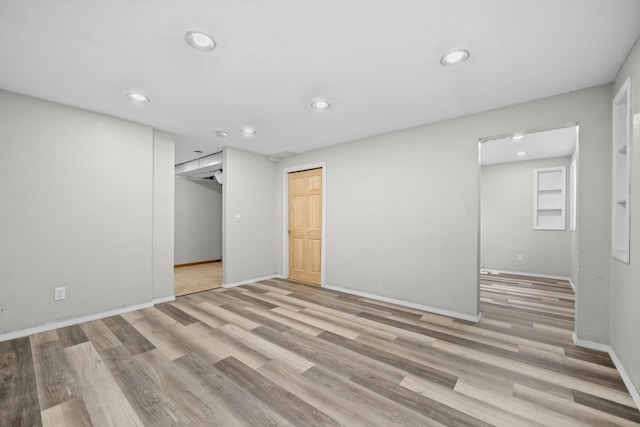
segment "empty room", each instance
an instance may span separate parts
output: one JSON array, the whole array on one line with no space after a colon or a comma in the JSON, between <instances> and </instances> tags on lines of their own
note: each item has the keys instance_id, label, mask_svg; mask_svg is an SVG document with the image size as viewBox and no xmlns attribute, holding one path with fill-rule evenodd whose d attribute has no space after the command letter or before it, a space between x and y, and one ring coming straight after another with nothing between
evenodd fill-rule
<instances>
[{"instance_id":1,"label":"empty room","mask_svg":"<svg viewBox=\"0 0 640 427\"><path fill-rule=\"evenodd\" d=\"M8 1L0 5L0 426L640 426L640 216L633 212L640 190L640 3L636 0L373 0L365 2L258 1Z\"/></svg>"}]
</instances>

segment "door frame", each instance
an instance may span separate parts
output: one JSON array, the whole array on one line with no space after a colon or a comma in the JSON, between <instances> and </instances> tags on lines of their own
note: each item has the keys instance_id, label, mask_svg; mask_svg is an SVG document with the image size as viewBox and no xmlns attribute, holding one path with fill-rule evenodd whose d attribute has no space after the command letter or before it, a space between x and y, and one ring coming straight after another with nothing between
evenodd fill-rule
<instances>
[{"instance_id":1,"label":"door frame","mask_svg":"<svg viewBox=\"0 0 640 427\"><path fill-rule=\"evenodd\" d=\"M298 172L311 169L322 169L322 211L321 266L321 272L320 287L325 287L326 247L326 161L316 162L289 167L283 169L283 241L283 277L288 280L289 274L289 240L288 236L289 220L288 210L289 206L289 195L288 174L294 172Z\"/></svg>"}]
</instances>

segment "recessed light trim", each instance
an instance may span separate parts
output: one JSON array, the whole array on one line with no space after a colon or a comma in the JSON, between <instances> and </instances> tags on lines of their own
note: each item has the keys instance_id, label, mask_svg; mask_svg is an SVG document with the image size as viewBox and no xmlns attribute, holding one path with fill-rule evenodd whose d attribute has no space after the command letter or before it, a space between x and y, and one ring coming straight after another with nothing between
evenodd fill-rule
<instances>
[{"instance_id":1,"label":"recessed light trim","mask_svg":"<svg viewBox=\"0 0 640 427\"><path fill-rule=\"evenodd\" d=\"M470 52L467 50L457 50L448 53L443 56L440 60L441 65L445 66L449 66L461 63L467 60L470 56Z\"/></svg>"},{"instance_id":2,"label":"recessed light trim","mask_svg":"<svg viewBox=\"0 0 640 427\"><path fill-rule=\"evenodd\" d=\"M240 131L241 134L245 136L253 136L257 133L255 129L247 127L246 128L242 128Z\"/></svg>"},{"instance_id":3,"label":"recessed light trim","mask_svg":"<svg viewBox=\"0 0 640 427\"><path fill-rule=\"evenodd\" d=\"M330 103L328 101L324 100L317 100L313 102L312 101L311 107L316 110L322 110L326 109L330 107Z\"/></svg>"},{"instance_id":4,"label":"recessed light trim","mask_svg":"<svg viewBox=\"0 0 640 427\"><path fill-rule=\"evenodd\" d=\"M520 152L515 152L514 155L519 156L523 156L529 153L525 151L518 151Z\"/></svg>"},{"instance_id":5,"label":"recessed light trim","mask_svg":"<svg viewBox=\"0 0 640 427\"><path fill-rule=\"evenodd\" d=\"M150 99L146 96L140 93L134 92L130 92L126 93L126 96L129 100L140 103L149 103Z\"/></svg>"},{"instance_id":6,"label":"recessed light trim","mask_svg":"<svg viewBox=\"0 0 640 427\"><path fill-rule=\"evenodd\" d=\"M524 133L521 132L517 133L516 133L511 136L511 139L517 141L522 140L528 136Z\"/></svg>"},{"instance_id":7,"label":"recessed light trim","mask_svg":"<svg viewBox=\"0 0 640 427\"><path fill-rule=\"evenodd\" d=\"M227 137L229 136L228 132L224 131L217 131L216 134L218 137L223 138Z\"/></svg>"},{"instance_id":8,"label":"recessed light trim","mask_svg":"<svg viewBox=\"0 0 640 427\"><path fill-rule=\"evenodd\" d=\"M207 34L199 32L194 31L190 31L185 34L185 39L187 43L193 48L197 50L205 51L209 51L213 50L216 46L216 42L212 37Z\"/></svg>"}]
</instances>

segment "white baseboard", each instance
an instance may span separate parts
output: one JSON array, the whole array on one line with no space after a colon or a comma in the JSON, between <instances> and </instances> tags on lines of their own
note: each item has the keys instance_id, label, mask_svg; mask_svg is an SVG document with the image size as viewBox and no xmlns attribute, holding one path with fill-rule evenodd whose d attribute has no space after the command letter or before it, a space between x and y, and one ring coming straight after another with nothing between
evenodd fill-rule
<instances>
[{"instance_id":1,"label":"white baseboard","mask_svg":"<svg viewBox=\"0 0 640 427\"><path fill-rule=\"evenodd\" d=\"M171 302L176 300L176 296L172 295L170 296L159 298L152 300L152 304L154 305L163 304L161 303Z\"/></svg>"},{"instance_id":2,"label":"white baseboard","mask_svg":"<svg viewBox=\"0 0 640 427\"><path fill-rule=\"evenodd\" d=\"M640 408L640 394L632 382L622 363L616 354L612 347L611 349L610 347L609 354L621 377L637 407Z\"/></svg>"},{"instance_id":3,"label":"white baseboard","mask_svg":"<svg viewBox=\"0 0 640 427\"><path fill-rule=\"evenodd\" d=\"M551 275L535 273L514 271L503 270L487 268L482 268L480 273L497 274L505 274L525 276L560 280L571 281L570 277L566 276Z\"/></svg>"},{"instance_id":4,"label":"white baseboard","mask_svg":"<svg viewBox=\"0 0 640 427\"><path fill-rule=\"evenodd\" d=\"M607 353L610 351L610 346L603 344L590 341L578 338L575 332L573 332L572 337L574 344L578 346L590 349Z\"/></svg>"},{"instance_id":5,"label":"white baseboard","mask_svg":"<svg viewBox=\"0 0 640 427\"><path fill-rule=\"evenodd\" d=\"M76 325L82 323L101 319L112 316L143 309L153 307L153 302L124 307L95 314L84 316L62 321L49 323L39 326L18 331L2 334L0 336L0 342L23 337L56 329Z\"/></svg>"},{"instance_id":6,"label":"white baseboard","mask_svg":"<svg viewBox=\"0 0 640 427\"><path fill-rule=\"evenodd\" d=\"M272 279L278 277L278 276L274 274L274 275L265 276L243 281L230 283L222 283L222 287L226 289L244 285L253 283L258 282L264 280Z\"/></svg>"},{"instance_id":7,"label":"white baseboard","mask_svg":"<svg viewBox=\"0 0 640 427\"><path fill-rule=\"evenodd\" d=\"M640 394L632 382L622 363L611 346L577 338L575 331L572 335L574 343L579 346L608 353L637 407L640 408Z\"/></svg>"},{"instance_id":8,"label":"white baseboard","mask_svg":"<svg viewBox=\"0 0 640 427\"><path fill-rule=\"evenodd\" d=\"M416 309L428 312L478 323L482 317L481 313L475 316L456 312L432 307L396 299L385 297L341 287L330 285L325 285L324 288L336 291L363 297L375 300L386 302Z\"/></svg>"}]
</instances>

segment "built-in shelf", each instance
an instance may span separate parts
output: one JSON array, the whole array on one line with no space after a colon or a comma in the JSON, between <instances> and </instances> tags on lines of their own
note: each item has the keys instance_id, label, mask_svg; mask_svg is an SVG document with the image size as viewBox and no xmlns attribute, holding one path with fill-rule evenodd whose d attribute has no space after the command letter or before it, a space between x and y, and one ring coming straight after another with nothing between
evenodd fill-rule
<instances>
[{"instance_id":1,"label":"built-in shelf","mask_svg":"<svg viewBox=\"0 0 640 427\"><path fill-rule=\"evenodd\" d=\"M542 189L538 190L538 193L541 194L558 194L562 192L562 189L560 188L556 189Z\"/></svg>"},{"instance_id":2,"label":"built-in shelf","mask_svg":"<svg viewBox=\"0 0 640 427\"><path fill-rule=\"evenodd\" d=\"M562 166L558 167L534 169L533 214L533 228L537 230L565 230L566 180L566 168Z\"/></svg>"},{"instance_id":3,"label":"built-in shelf","mask_svg":"<svg viewBox=\"0 0 640 427\"><path fill-rule=\"evenodd\" d=\"M612 232L612 256L625 263L629 262L629 235L630 213L629 208L630 156L631 126L631 81L629 77L624 83L613 100L612 109L613 147L613 156L612 161L613 165Z\"/></svg>"}]
</instances>

